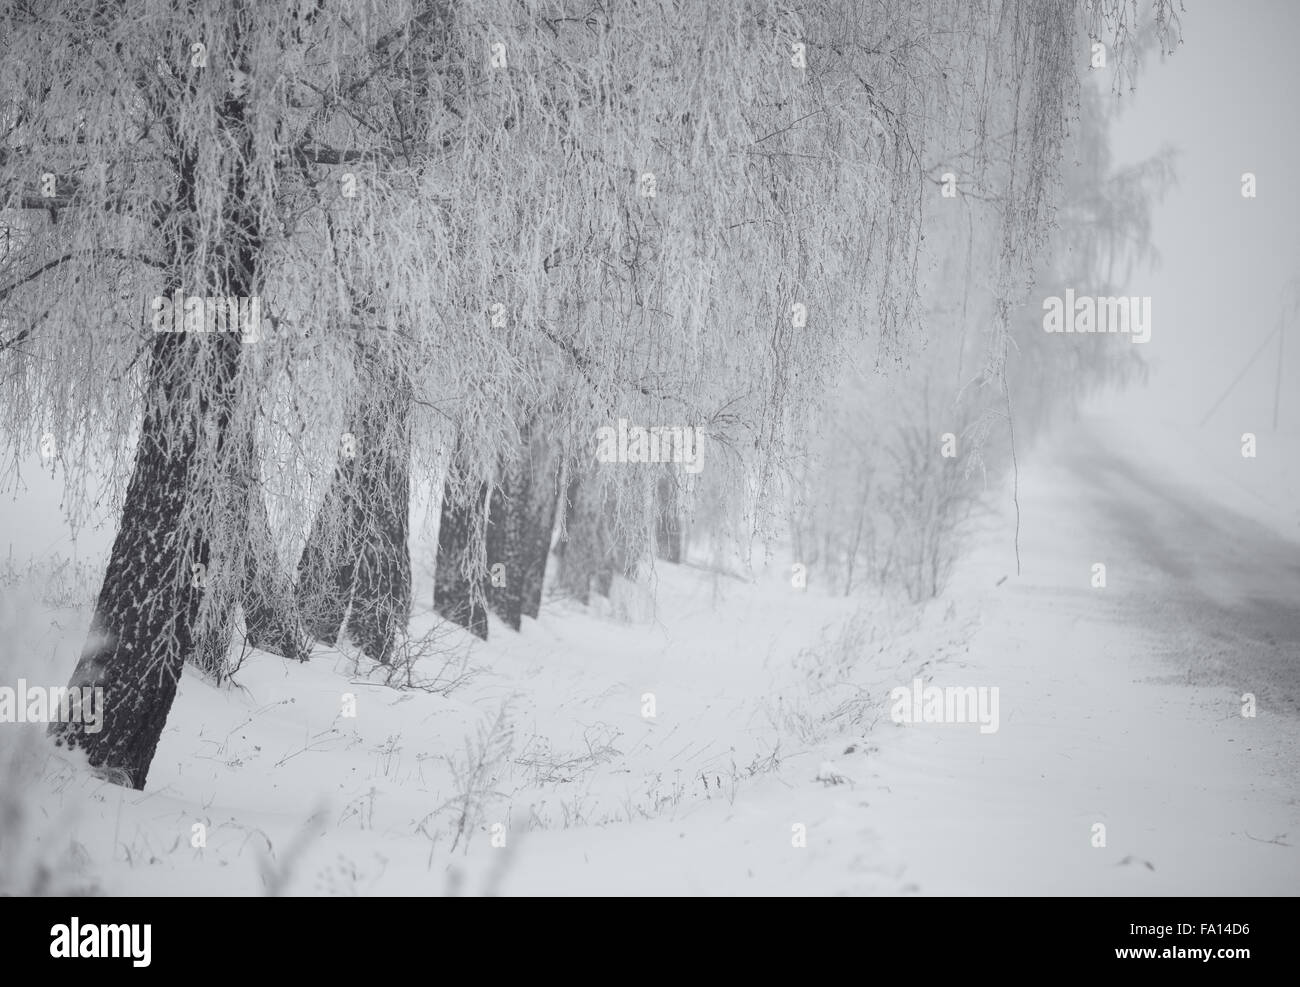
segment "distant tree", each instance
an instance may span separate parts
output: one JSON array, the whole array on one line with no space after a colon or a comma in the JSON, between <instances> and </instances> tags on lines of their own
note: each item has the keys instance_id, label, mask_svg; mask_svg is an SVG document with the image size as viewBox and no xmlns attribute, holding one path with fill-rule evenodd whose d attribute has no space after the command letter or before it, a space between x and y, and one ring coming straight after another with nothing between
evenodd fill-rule
<instances>
[{"instance_id":1,"label":"distant tree","mask_svg":"<svg viewBox=\"0 0 1300 987\"><path fill-rule=\"evenodd\" d=\"M1075 410L1087 394L1106 384L1121 384L1142 373L1141 349L1104 337L1055 338L1042 332L1042 297L1070 287L1099 296L1121 293L1136 265L1150 260L1150 205L1173 179L1168 151L1127 169L1111 169L1108 130L1115 102L1106 98L1110 74L1087 80L1089 35L1105 28L1086 18L1075 25L1077 54L1060 72L1079 76L1060 120L1040 119L1010 98L995 100L970 122L1004 136L981 151L978 171L970 171L974 133L933 149L931 202L925 218L924 265L931 271L918 300L930 336L926 347L909 353L907 367L884 376L864 372L871 351L862 345L825 403L824 425L810 442L810 459L799 466L790 487L794 557L846 592L868 572L873 582L898 584L915 600L936 595L960 545L960 530L976 505L986 472L996 478L1012 468L1015 443L1023 448L1052 417ZM1161 41L1159 28L1177 29L1153 17L1138 39L1122 35L1111 46L1126 67L1121 78L1132 79L1132 61ZM1026 162L1022 156L1043 143L1040 159ZM1028 225L1024 213L1031 204L1038 220ZM1039 180L1025 175L1026 167L1043 171ZM1037 205L1021 196L1036 188Z\"/></svg>"}]
</instances>

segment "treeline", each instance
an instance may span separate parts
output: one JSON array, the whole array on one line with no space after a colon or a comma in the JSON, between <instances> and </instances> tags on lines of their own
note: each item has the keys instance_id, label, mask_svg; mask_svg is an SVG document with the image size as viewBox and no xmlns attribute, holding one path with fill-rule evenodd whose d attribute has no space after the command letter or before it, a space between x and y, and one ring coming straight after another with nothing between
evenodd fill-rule
<instances>
[{"instance_id":1,"label":"treeline","mask_svg":"<svg viewBox=\"0 0 1300 987\"><path fill-rule=\"evenodd\" d=\"M14 1L0 13L0 339L6 454L15 463L48 436L75 504L104 471L121 483L121 520L73 685L105 688L108 708L100 734L60 723L57 735L117 781L142 788L185 661L221 677L239 616L253 645L295 659L345 635L377 663L393 661L411 616L410 488L420 482L442 489L434 605L441 615L484 637L490 608L511 628L537 611L554 531L559 583L580 600L637 571L651 554L680 559L683 521L702 497L720 521L756 531L769 523L823 396L866 340L886 366L923 333L918 270L942 172L955 171L961 195L995 187L1004 204L982 216L994 246L994 318L982 363L986 383L1003 379L1011 319L1051 222L1061 149L1093 38L1104 36L1118 65L1129 61L1131 18L1122 0L963 0L654 2L605 7L560 0L453 2L292 0L59 0L37 5ZM695 479L673 464L599 462L595 435L621 420L702 435L703 470ZM257 332L155 331L156 298L259 300ZM1157 3L1153 23L1169 32L1169 4Z\"/></svg>"}]
</instances>

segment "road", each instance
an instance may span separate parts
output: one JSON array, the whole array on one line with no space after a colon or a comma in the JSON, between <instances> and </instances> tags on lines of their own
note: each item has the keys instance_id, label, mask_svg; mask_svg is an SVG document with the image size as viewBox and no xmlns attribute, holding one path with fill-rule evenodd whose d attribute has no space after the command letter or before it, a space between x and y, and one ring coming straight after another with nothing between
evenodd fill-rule
<instances>
[{"instance_id":1,"label":"road","mask_svg":"<svg viewBox=\"0 0 1300 987\"><path fill-rule=\"evenodd\" d=\"M964 664L935 669L935 684L1001 686L1002 728L990 737L959 726L885 726L876 764L859 838L873 847L877 870L892 877L875 890L951 894L1300 894L1300 809L1297 802L1300 747L1300 550L1268 528L1216 505L1173 471L1156 469L1120 437L1084 426L1022 464L1021 487L1023 575L1015 576L1007 526L964 567L956 594L987 594L981 626ZM1106 564L1106 588L1091 585L1095 562ZM1257 716L1243 717L1241 695L1255 695Z\"/></svg>"},{"instance_id":2,"label":"road","mask_svg":"<svg viewBox=\"0 0 1300 987\"><path fill-rule=\"evenodd\" d=\"M1189 682L1220 684L1255 692L1271 709L1300 714L1300 547L1257 521L1213 503L1192 484L1140 462L1130 449L1117 448L1094 432L1082 430L1058 463L1085 496L1087 524L1098 533L1100 547L1124 586L1130 579L1144 591L1115 601L1121 618L1164 629L1174 647L1173 661L1186 667Z\"/></svg>"}]
</instances>

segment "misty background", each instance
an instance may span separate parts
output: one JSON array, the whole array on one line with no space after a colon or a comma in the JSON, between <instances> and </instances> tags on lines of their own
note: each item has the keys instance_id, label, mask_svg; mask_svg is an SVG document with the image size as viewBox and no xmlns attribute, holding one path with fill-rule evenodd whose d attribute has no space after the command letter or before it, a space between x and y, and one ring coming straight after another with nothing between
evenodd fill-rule
<instances>
[{"instance_id":1,"label":"misty background","mask_svg":"<svg viewBox=\"0 0 1300 987\"><path fill-rule=\"evenodd\" d=\"M1300 197L1296 193L1296 162L1300 160L1300 129L1296 124L1296 39L1300 37L1300 6L1283 0L1243 0L1239 3L1189 2L1182 43L1174 57L1151 56L1135 92L1111 97L1126 107L1112 129L1112 147L1117 163L1136 163L1168 145L1176 149L1177 181L1153 208L1153 243L1163 260L1158 269L1138 272L1130 294L1153 296L1153 334L1143 350L1151 371L1148 387L1096 396L1092 406L1099 412L1187 425L1199 424L1288 307L1285 290L1300 274ZM1272 428L1277 348L1275 338L1209 421L1230 431L1264 433ZM1300 343L1295 311L1289 311L1283 360L1279 427L1293 431L1300 427ZM1257 198L1240 195L1242 172L1256 174Z\"/></svg>"}]
</instances>

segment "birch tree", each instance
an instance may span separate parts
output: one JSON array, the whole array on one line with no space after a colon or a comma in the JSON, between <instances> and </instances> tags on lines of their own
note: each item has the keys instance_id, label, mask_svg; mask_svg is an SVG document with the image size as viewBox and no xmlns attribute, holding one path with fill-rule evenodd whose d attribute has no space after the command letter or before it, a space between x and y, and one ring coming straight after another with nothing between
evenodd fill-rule
<instances>
[{"instance_id":1,"label":"birch tree","mask_svg":"<svg viewBox=\"0 0 1300 987\"><path fill-rule=\"evenodd\" d=\"M973 169L996 146L1006 168L1001 297L1013 297L1048 211L1059 136L1071 97L1080 18L1121 4L992 0L983 3L826 0L798 7L770 0L592 6L567 0L493 0L463 8L445 1L58 0L6 7L0 41L0 180L7 248L0 262L0 325L7 454L14 462L49 430L72 489L106 468L123 513L75 684L107 689L106 727L97 736L60 724L59 736L123 782L142 788L185 659L217 667L235 610L256 624L250 593L287 594L279 560L300 552L296 597L315 636L346 632L383 662L409 614L406 477L445 484L448 504L471 511L445 554L469 587L483 584L492 493L532 441L527 422L543 411L554 450L632 566L651 540L659 464L592 469L594 435L617 421L699 428L721 501L751 529L771 519L774 484L815 417L815 400L851 349L867 339L886 366L921 332L917 282L930 146L938 133L974 134ZM258 299L257 331L200 332L219 309L190 299ZM261 637L298 656L297 606L272 599ZM179 291L185 332L154 331ZM1010 146L987 125L1000 111L1015 122ZM986 363L995 378L1006 360L999 330Z\"/></svg>"}]
</instances>

